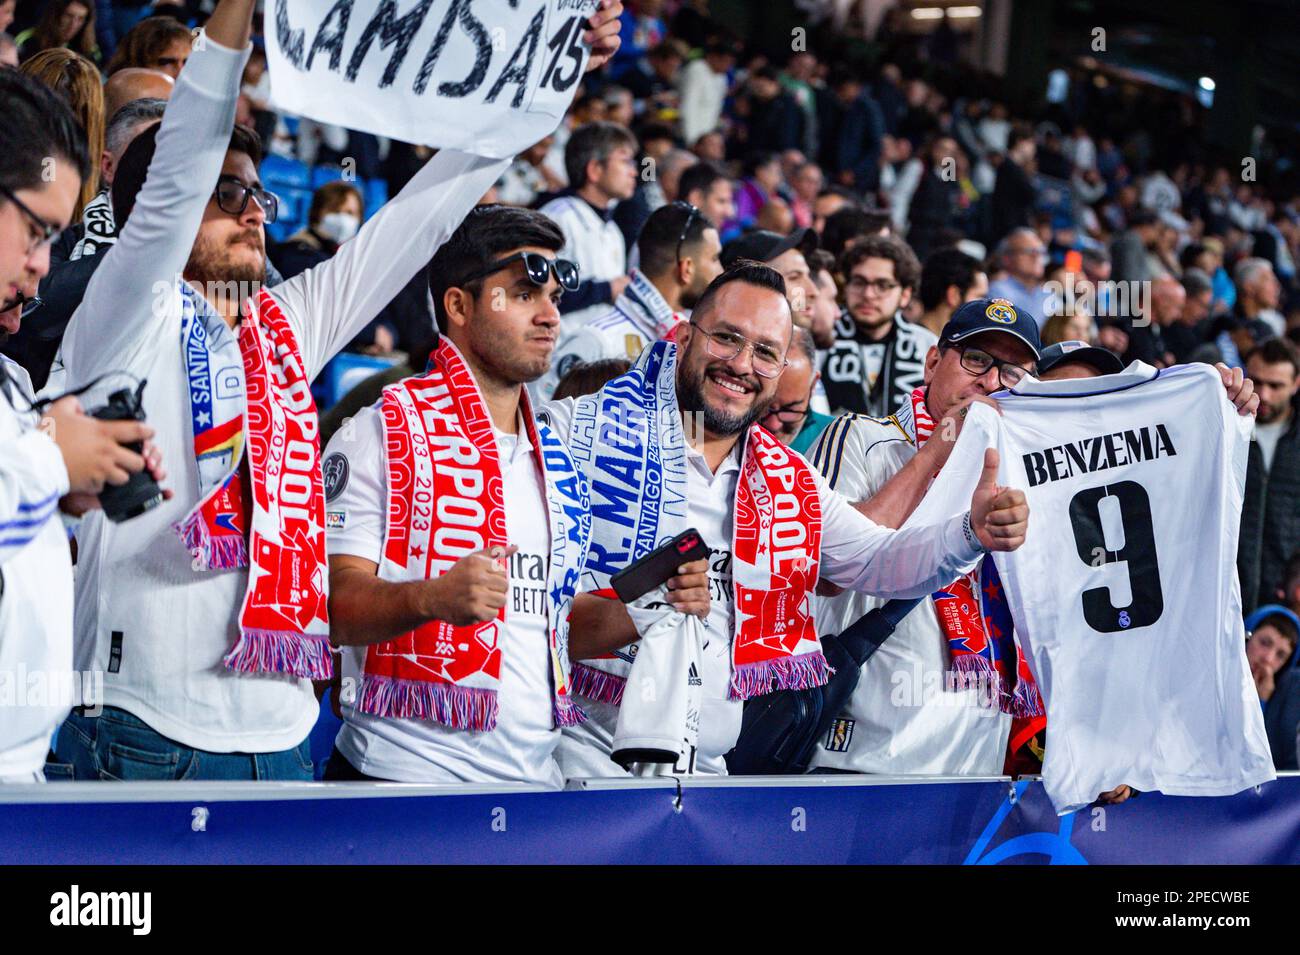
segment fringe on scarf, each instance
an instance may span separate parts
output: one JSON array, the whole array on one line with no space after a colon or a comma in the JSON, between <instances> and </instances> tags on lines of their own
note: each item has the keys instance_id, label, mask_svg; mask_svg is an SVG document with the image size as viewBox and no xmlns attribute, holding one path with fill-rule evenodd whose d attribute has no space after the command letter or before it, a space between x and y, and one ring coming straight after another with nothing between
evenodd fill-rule
<instances>
[{"instance_id":1,"label":"fringe on scarf","mask_svg":"<svg viewBox=\"0 0 1300 955\"><path fill-rule=\"evenodd\" d=\"M587 720L587 713L568 696L561 698L556 698L553 707L553 717L556 728L561 728L575 726Z\"/></svg>"},{"instance_id":2,"label":"fringe on scarf","mask_svg":"<svg viewBox=\"0 0 1300 955\"><path fill-rule=\"evenodd\" d=\"M1019 679L1013 692L1007 692L1004 678L986 657L973 654L963 654L952 659L950 663L955 679L946 682L946 688L957 693L979 685L968 677L980 677L987 674L998 703L1000 711L1016 717L1040 716L1045 714L1040 694L1036 684Z\"/></svg>"},{"instance_id":3,"label":"fringe on scarf","mask_svg":"<svg viewBox=\"0 0 1300 955\"><path fill-rule=\"evenodd\" d=\"M243 535L233 534L214 538L208 533L201 510L197 510L183 521L173 525L174 530L180 537L185 547L197 559L202 561L202 569L211 570L244 568L248 566L247 547Z\"/></svg>"},{"instance_id":4,"label":"fringe on scarf","mask_svg":"<svg viewBox=\"0 0 1300 955\"><path fill-rule=\"evenodd\" d=\"M1045 715L1045 711L1037 685L1020 679L1011 700L1009 713L1016 717L1032 717Z\"/></svg>"},{"instance_id":5,"label":"fringe on scarf","mask_svg":"<svg viewBox=\"0 0 1300 955\"><path fill-rule=\"evenodd\" d=\"M822 652L818 651L796 657L788 657L757 663L734 666L729 692L730 699L744 700L779 690L789 689L800 690L826 685L832 672Z\"/></svg>"},{"instance_id":6,"label":"fringe on scarf","mask_svg":"<svg viewBox=\"0 0 1300 955\"><path fill-rule=\"evenodd\" d=\"M237 644L224 659L225 667L241 672L263 672L284 673L316 680L329 680L333 673L333 662L327 637L308 637L298 633L258 630L243 630Z\"/></svg>"},{"instance_id":7,"label":"fringe on scarf","mask_svg":"<svg viewBox=\"0 0 1300 955\"><path fill-rule=\"evenodd\" d=\"M497 692L491 689L466 687L453 684L406 680L365 674L356 706L363 713L389 718L407 718L428 720L457 729L476 731L492 731L496 726L498 710Z\"/></svg>"},{"instance_id":8,"label":"fringe on scarf","mask_svg":"<svg viewBox=\"0 0 1300 955\"><path fill-rule=\"evenodd\" d=\"M572 694L577 696L614 706L620 706L626 683L626 679L579 662L571 665Z\"/></svg>"}]
</instances>

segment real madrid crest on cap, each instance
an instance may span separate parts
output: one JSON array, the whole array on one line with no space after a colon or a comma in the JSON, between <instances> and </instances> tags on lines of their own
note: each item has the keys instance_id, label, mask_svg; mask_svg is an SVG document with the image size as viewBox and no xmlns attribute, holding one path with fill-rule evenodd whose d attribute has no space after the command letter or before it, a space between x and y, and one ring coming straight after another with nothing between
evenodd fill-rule
<instances>
[{"instance_id":1,"label":"real madrid crest on cap","mask_svg":"<svg viewBox=\"0 0 1300 955\"><path fill-rule=\"evenodd\" d=\"M1041 349L1037 320L1028 310L1018 307L1006 298L990 299L976 299L965 303L958 308L944 327L940 336L940 342L955 343L980 334L992 332L1011 335L1021 340L1037 354Z\"/></svg>"},{"instance_id":2,"label":"real madrid crest on cap","mask_svg":"<svg viewBox=\"0 0 1300 955\"><path fill-rule=\"evenodd\" d=\"M986 317L993 321L1004 324L1015 324L1017 317L1014 305L1008 300L999 298L991 300L985 311Z\"/></svg>"}]
</instances>

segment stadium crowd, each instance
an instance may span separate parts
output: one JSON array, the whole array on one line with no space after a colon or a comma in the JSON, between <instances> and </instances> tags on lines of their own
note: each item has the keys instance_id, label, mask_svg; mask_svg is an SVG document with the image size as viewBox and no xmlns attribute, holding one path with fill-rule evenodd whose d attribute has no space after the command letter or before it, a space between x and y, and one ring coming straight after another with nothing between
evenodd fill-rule
<instances>
[{"instance_id":1,"label":"stadium crowd","mask_svg":"<svg viewBox=\"0 0 1300 955\"><path fill-rule=\"evenodd\" d=\"M823 520L813 645L894 598L920 600L876 656L811 758L811 771L954 775L1037 771L1051 734L1041 713L1013 705L1015 676L1004 674L1000 700L898 699L897 673L951 669L929 594L966 572L984 552L1018 547L1028 518L1023 494L982 482L961 521L903 528L952 448L968 406L1021 381L1118 373L1131 362L1215 364L1238 411L1255 415L1237 560L1251 665L1277 769L1297 769L1300 608L1300 179L1265 142L1249 167L1204 145L1203 109L1180 95L1075 82L1071 95L1017 111L941 45L878 41L868 62L812 10L808 42L780 57L744 44L698 0L605 0L592 22L593 64L558 129L510 161L496 162L279 114L270 102L262 21L251 0L170 4L0 0L0 313L5 401L0 414L0 672L100 673L101 699L4 708L0 716L0 779L312 779L312 726L336 732L324 778L478 782L611 774L630 643L666 620L703 628L697 772L721 772L746 731L744 699L810 683L786 674L746 687L730 554L742 447L809 462ZM678 568L657 608L574 591L562 539L582 537L554 468L575 468L571 453L549 444L588 409L581 397L676 355L675 406L703 421L685 453L684 498L712 553ZM438 443L412 423L434 399L408 382L434 368L490 443L496 485L434 483L437 500L458 501L487 530L460 560L423 564L393 557L392 540L428 532L429 520L396 527L393 500L422 501L403 480L391 434ZM443 684L422 683L401 661L430 641L455 665ZM444 639L503 621L495 666ZM344 394L320 389L330 364L351 359L374 372ZM104 489L139 492L125 518L99 504ZM137 400L147 415L87 415ZM302 458L262 434L273 420ZM324 520L299 536L291 510ZM302 508L286 501L298 466Z\"/></svg>"}]
</instances>

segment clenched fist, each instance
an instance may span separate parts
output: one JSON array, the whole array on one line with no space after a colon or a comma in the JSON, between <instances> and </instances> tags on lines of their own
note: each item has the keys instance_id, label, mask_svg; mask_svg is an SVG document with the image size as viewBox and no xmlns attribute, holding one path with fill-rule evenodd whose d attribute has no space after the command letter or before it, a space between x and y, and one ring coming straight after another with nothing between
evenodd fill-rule
<instances>
[{"instance_id":1,"label":"clenched fist","mask_svg":"<svg viewBox=\"0 0 1300 955\"><path fill-rule=\"evenodd\" d=\"M458 560L444 575L427 582L430 599L427 614L430 619L441 620L454 626L468 626L493 620L506 603L509 580L504 561L518 549L514 544L507 548L492 547L468 555Z\"/></svg>"},{"instance_id":2,"label":"clenched fist","mask_svg":"<svg viewBox=\"0 0 1300 955\"><path fill-rule=\"evenodd\" d=\"M990 551L1013 551L1024 543L1029 511L1024 493L1020 490L1001 487L995 482L1000 459L997 450L990 448L986 450L983 470L971 501L971 526L984 548Z\"/></svg>"}]
</instances>

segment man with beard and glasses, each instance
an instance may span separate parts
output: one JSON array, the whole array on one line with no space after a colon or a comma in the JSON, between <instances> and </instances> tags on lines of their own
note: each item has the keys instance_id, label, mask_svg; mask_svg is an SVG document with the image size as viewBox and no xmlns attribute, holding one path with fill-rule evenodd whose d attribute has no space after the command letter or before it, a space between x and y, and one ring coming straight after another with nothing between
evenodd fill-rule
<instances>
[{"instance_id":1,"label":"man with beard and glasses","mask_svg":"<svg viewBox=\"0 0 1300 955\"><path fill-rule=\"evenodd\" d=\"M569 692L566 631L569 602L581 568L589 519L584 485L560 440L536 425L523 387L547 370L560 325L559 297L579 283L575 265L555 256L566 240L558 227L541 213L501 205L475 208L430 263L431 290L441 340L425 373L386 387L381 400L358 414L330 442L325 459L332 637L343 649L343 726L325 776L333 780L379 779L409 782L525 782L560 785L560 773L552 755L563 725L582 717Z\"/></svg>"},{"instance_id":2,"label":"man with beard and glasses","mask_svg":"<svg viewBox=\"0 0 1300 955\"><path fill-rule=\"evenodd\" d=\"M21 367L0 355L0 681L21 688L0 721L0 782L40 782L50 737L65 715L73 700L26 697L24 672L45 674L53 686L61 676L72 683L73 576L68 541L58 511L83 511L106 483L121 484L145 465L144 458L123 445L149 437L150 431L140 422L106 422L86 415L74 396L50 404L42 422L33 408L30 381ZM84 137L66 104L44 85L14 71L0 69L0 341L19 329L24 307L49 268L51 243L70 218L89 164ZM51 161L54 175L45 175Z\"/></svg>"},{"instance_id":3,"label":"man with beard and glasses","mask_svg":"<svg viewBox=\"0 0 1300 955\"><path fill-rule=\"evenodd\" d=\"M77 658L83 668L105 671L103 714L95 718L73 711L59 738L59 756L82 778L311 779L307 736L319 713L311 681L332 675L328 636L324 493L311 382L330 359L404 287L497 179L507 164L444 148L330 260L267 293L264 282L264 224L276 216L277 200L262 188L256 171L260 150L255 133L233 127L254 4L251 0L222 0L181 73L162 123L137 137L123 158L113 187L119 230L66 333L63 352L70 385L85 384L104 371L121 369L149 381L142 397L176 475L176 498L121 526L90 517L81 531L77 590ZM126 194L123 172L139 149L152 152L137 195ZM601 35L620 8L614 3L592 17Z\"/></svg>"},{"instance_id":4,"label":"man with beard and glasses","mask_svg":"<svg viewBox=\"0 0 1300 955\"><path fill-rule=\"evenodd\" d=\"M601 315L561 336L550 371L537 383L537 393L549 400L561 378L575 365L613 358L637 359L646 345L670 334L689 314L706 287L722 270L720 258L721 245L716 226L695 207L679 201L656 210L648 218L637 240L640 266L629 271L629 283L607 314Z\"/></svg>"},{"instance_id":5,"label":"man with beard and glasses","mask_svg":"<svg viewBox=\"0 0 1300 955\"><path fill-rule=\"evenodd\" d=\"M909 246L896 236L867 236L847 250L840 257L839 273L845 278L844 311L835 328L835 340L822 367L823 382L831 410L882 416L888 414L922 383L926 353L936 342L935 334L923 326L907 322L902 316L921 280L921 265Z\"/></svg>"},{"instance_id":6,"label":"man with beard and glasses","mask_svg":"<svg viewBox=\"0 0 1300 955\"><path fill-rule=\"evenodd\" d=\"M1011 550L1021 545L1028 517L1021 492L993 485L994 455L966 516L938 525L889 531L862 515L796 454L755 423L770 408L787 361L794 323L782 274L760 262L740 261L712 282L675 341L652 344L633 371L607 384L594 398L551 402L543 415L567 441L592 486L592 546L586 569L598 587L647 548L692 527L710 548L707 574L682 574L667 583L668 594L691 593L689 606L666 608L655 593L649 603L588 600L574 606L570 654L576 664L574 684L590 719L566 731L558 756L567 775L618 774L610 754L627 749L634 764L649 749L663 750L685 771L725 773L724 757L739 737L742 701L778 689L823 684L829 675L812 620L812 598L818 579L882 596L924 595L973 566L986 549ZM667 706L683 673L697 699L670 713ZM682 608L700 618L691 624Z\"/></svg>"}]
</instances>

